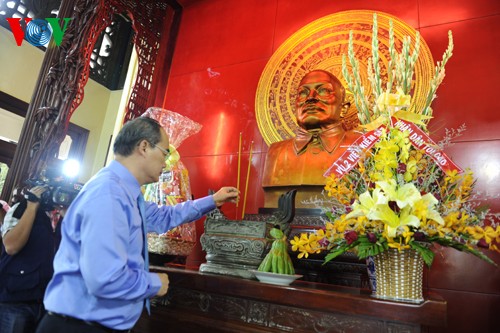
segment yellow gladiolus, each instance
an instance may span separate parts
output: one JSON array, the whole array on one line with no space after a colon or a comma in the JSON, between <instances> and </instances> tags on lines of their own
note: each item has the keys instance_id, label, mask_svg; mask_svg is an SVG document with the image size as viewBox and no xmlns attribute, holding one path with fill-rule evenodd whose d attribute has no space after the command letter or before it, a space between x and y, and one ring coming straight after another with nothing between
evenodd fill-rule
<instances>
[{"instance_id":1,"label":"yellow gladiolus","mask_svg":"<svg viewBox=\"0 0 500 333\"><path fill-rule=\"evenodd\" d=\"M401 109L405 107L410 107L411 97L412 96L404 94L401 88L398 88L397 93L391 93L388 91L383 92L377 99L376 103L379 110L383 111L388 110L391 115L396 111Z\"/></svg>"}]
</instances>

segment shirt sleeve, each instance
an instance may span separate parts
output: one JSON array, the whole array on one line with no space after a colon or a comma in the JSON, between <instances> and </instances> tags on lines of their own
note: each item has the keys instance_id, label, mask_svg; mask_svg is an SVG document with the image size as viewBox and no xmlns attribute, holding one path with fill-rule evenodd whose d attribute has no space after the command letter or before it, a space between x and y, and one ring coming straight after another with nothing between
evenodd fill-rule
<instances>
[{"instance_id":1,"label":"shirt sleeve","mask_svg":"<svg viewBox=\"0 0 500 333\"><path fill-rule=\"evenodd\" d=\"M146 202L145 207L148 232L155 232L160 234L164 233L173 228L185 223L194 221L216 208L216 206L212 195L194 200L190 200L171 206L159 206L155 203L151 202Z\"/></svg>"},{"instance_id":2,"label":"shirt sleeve","mask_svg":"<svg viewBox=\"0 0 500 333\"><path fill-rule=\"evenodd\" d=\"M20 204L21 203L17 203L9 209L6 214L4 218L4 220L1 226L1 234L3 238L7 232L11 230L18 224L19 220L20 219L13 216L21 216L24 212L23 206L22 208ZM17 211L16 214L14 214L16 210Z\"/></svg>"}]
</instances>

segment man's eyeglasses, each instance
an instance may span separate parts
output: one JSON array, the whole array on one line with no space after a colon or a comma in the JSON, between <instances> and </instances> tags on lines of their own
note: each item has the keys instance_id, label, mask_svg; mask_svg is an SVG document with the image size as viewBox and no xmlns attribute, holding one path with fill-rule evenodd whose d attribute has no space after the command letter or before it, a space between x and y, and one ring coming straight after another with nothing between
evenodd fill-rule
<instances>
[{"instance_id":1,"label":"man's eyeglasses","mask_svg":"<svg viewBox=\"0 0 500 333\"><path fill-rule=\"evenodd\" d=\"M155 144L152 145L157 148L163 153L164 157L164 158L168 158L171 154L170 150L169 149L165 149Z\"/></svg>"}]
</instances>

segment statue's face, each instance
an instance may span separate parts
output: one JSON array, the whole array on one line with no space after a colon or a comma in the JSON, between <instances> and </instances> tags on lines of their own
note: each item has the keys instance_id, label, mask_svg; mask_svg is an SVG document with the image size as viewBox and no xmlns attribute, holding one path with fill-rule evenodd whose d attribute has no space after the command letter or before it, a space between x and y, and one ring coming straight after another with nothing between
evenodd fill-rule
<instances>
[{"instance_id":1,"label":"statue's face","mask_svg":"<svg viewBox=\"0 0 500 333\"><path fill-rule=\"evenodd\" d=\"M322 71L312 71L304 76L300 83L296 99L296 116L298 125L303 128L308 129L323 127L326 125L335 123L339 121L340 117L342 98L341 86L326 73Z\"/></svg>"}]
</instances>

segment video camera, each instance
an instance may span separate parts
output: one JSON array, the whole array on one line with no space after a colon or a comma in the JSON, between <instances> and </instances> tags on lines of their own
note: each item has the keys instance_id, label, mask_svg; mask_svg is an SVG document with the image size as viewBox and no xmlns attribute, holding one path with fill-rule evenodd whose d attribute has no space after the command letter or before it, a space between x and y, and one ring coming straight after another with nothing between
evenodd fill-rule
<instances>
[{"instance_id":1,"label":"video camera","mask_svg":"<svg viewBox=\"0 0 500 333\"><path fill-rule=\"evenodd\" d=\"M59 181L53 180L29 179L25 182L29 187L42 186L47 188L47 190L41 194L40 203L40 208L45 211L49 211L53 209L57 206L68 207L72 202L82 188L84 184L63 180ZM30 200L30 195L34 196L31 192L27 192L26 199Z\"/></svg>"}]
</instances>

